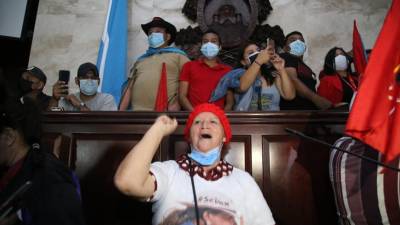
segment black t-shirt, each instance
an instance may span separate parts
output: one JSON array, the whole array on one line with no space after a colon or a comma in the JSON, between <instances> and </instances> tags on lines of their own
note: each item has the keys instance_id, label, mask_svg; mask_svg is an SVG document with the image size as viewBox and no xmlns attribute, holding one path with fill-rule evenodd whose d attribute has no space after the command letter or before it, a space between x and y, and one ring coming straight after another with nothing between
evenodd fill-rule
<instances>
[{"instance_id":1,"label":"black t-shirt","mask_svg":"<svg viewBox=\"0 0 400 225\"><path fill-rule=\"evenodd\" d=\"M38 95L38 103L42 111L46 111L49 105L49 103L51 99L51 97L47 95L42 92Z\"/></svg>"},{"instance_id":2,"label":"black t-shirt","mask_svg":"<svg viewBox=\"0 0 400 225\"><path fill-rule=\"evenodd\" d=\"M342 86L343 96L341 101L350 104L352 98L354 93L354 90L348 85L352 82L348 79L350 78L342 78L344 79L340 79ZM355 78L352 79L355 80ZM354 84L357 85L357 83Z\"/></svg>"},{"instance_id":3,"label":"black t-shirt","mask_svg":"<svg viewBox=\"0 0 400 225\"><path fill-rule=\"evenodd\" d=\"M315 75L311 68L306 65L303 61L296 57L288 53L283 53L279 55L285 60L285 68L291 67L296 69L298 79L306 85L311 91L316 92L315 85L316 87L316 81L314 77ZM280 110L316 110L317 108L314 103L309 100L298 95L292 100L281 99L280 104Z\"/></svg>"}]
</instances>

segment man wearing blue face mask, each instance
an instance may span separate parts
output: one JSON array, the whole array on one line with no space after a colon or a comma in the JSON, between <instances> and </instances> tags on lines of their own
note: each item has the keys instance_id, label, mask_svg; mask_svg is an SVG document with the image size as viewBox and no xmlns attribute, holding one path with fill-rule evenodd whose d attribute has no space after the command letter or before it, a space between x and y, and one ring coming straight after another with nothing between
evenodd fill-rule
<instances>
[{"instance_id":1,"label":"man wearing blue face mask","mask_svg":"<svg viewBox=\"0 0 400 225\"><path fill-rule=\"evenodd\" d=\"M171 46L175 39L177 33L175 26L159 17L154 17L152 21L141 25L144 32L148 37L148 43L149 47L147 51L137 59L130 71L129 79L121 99L119 110L125 110L129 109L136 111L141 110L152 111L156 109L156 102L158 90L162 75L166 77L167 107L165 110L172 111L179 111L180 107L177 96L178 90L178 82L179 74L183 65L189 60L185 52L177 48Z\"/></svg>"},{"instance_id":2,"label":"man wearing blue face mask","mask_svg":"<svg viewBox=\"0 0 400 225\"><path fill-rule=\"evenodd\" d=\"M191 111L196 106L202 103L207 103L210 98L213 91L222 77L228 72L231 71L231 67L223 64L217 57L221 47L220 35L212 30L205 31L202 36L202 45L200 50L203 56L198 59L187 63L183 66L180 76L179 83L179 98L181 106L186 110ZM234 102L232 92L228 91L226 100L223 98L213 103L223 109L230 111Z\"/></svg>"},{"instance_id":3,"label":"man wearing blue face mask","mask_svg":"<svg viewBox=\"0 0 400 225\"><path fill-rule=\"evenodd\" d=\"M53 98L50 104L53 106L59 107L65 111L113 111L117 110L117 105L116 107L115 101L112 95L105 93L97 92L100 81L99 74L97 68L94 64L88 62L81 65L78 70L77 77L75 78L75 82L79 87L80 91L73 94L67 95L68 85L62 81L58 81L53 87Z\"/></svg>"},{"instance_id":4,"label":"man wearing blue face mask","mask_svg":"<svg viewBox=\"0 0 400 225\"><path fill-rule=\"evenodd\" d=\"M302 34L298 31L294 31L285 36L285 43L284 52L280 55L285 61L285 68L294 85L296 92L296 97L292 100L287 100L283 99L280 103L280 110L304 110L327 109L333 105L326 99L316 94L316 78L315 74L310 67L305 64L303 60L303 56L307 48Z\"/></svg>"}]
</instances>

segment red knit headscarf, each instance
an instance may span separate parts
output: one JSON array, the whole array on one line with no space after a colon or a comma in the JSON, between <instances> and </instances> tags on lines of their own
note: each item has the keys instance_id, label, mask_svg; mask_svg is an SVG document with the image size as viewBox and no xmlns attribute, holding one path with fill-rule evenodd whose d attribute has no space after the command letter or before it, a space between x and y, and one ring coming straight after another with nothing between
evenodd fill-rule
<instances>
[{"instance_id":1,"label":"red knit headscarf","mask_svg":"<svg viewBox=\"0 0 400 225\"><path fill-rule=\"evenodd\" d=\"M186 128L185 126L184 133L185 137L189 142L190 138L190 129L192 125L193 121L197 115L203 112L210 112L217 116L219 120L223 127L225 135L226 140L225 140L224 144L229 144L230 141L232 136L231 131L230 123L223 110L214 104L204 103L196 106L190 114L186 123Z\"/></svg>"}]
</instances>

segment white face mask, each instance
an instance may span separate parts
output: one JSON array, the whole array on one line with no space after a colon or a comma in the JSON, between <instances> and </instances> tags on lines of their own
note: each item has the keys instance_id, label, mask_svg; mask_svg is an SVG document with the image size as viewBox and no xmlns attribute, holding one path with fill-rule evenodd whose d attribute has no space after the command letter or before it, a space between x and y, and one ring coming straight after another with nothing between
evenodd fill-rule
<instances>
[{"instance_id":1,"label":"white face mask","mask_svg":"<svg viewBox=\"0 0 400 225\"><path fill-rule=\"evenodd\" d=\"M338 71L343 71L347 70L348 66L348 62L347 58L343 55L339 55L335 57L335 70Z\"/></svg>"}]
</instances>

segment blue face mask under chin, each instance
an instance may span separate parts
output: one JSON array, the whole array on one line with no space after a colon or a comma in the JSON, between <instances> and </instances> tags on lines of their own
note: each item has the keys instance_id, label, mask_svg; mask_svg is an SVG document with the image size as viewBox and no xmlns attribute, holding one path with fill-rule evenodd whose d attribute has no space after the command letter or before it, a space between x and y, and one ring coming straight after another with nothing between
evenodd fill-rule
<instances>
[{"instance_id":1,"label":"blue face mask under chin","mask_svg":"<svg viewBox=\"0 0 400 225\"><path fill-rule=\"evenodd\" d=\"M163 45L164 43L165 42L163 33L152 33L152 34L148 36L148 42L150 47L153 48L157 48Z\"/></svg>"},{"instance_id":2,"label":"blue face mask under chin","mask_svg":"<svg viewBox=\"0 0 400 225\"><path fill-rule=\"evenodd\" d=\"M210 150L206 153L200 151L191 146L191 153L187 154L190 158L198 163L203 166L208 166L213 165L216 161L220 160L220 158L221 150L222 146L218 146Z\"/></svg>"}]
</instances>

